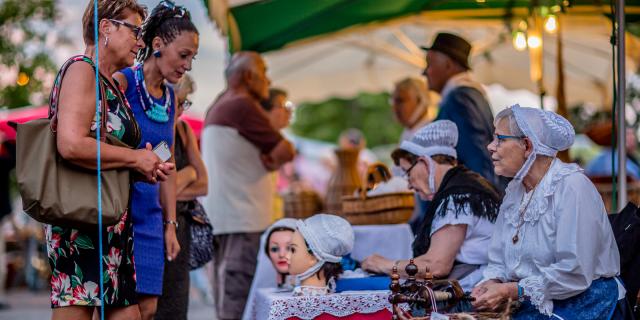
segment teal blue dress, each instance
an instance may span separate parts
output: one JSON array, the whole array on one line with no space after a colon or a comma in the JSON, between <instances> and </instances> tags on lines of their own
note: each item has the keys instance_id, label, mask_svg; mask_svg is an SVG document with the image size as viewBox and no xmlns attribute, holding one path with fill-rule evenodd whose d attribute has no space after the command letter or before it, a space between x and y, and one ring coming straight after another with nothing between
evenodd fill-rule
<instances>
[{"instance_id":1,"label":"teal blue dress","mask_svg":"<svg viewBox=\"0 0 640 320\"><path fill-rule=\"evenodd\" d=\"M137 292L141 294L160 296L162 294L165 253L163 218L163 210L160 203L160 184L151 184L144 182L136 182L133 187L131 205L131 210L133 219L135 248L134 257L135 267L137 271ZM125 76L128 84L125 93L140 127L142 138L138 148L144 148L147 142L154 146L165 140L170 147L173 143L174 133L175 101L173 88L169 85L165 88L163 96L159 99L149 96L143 83L142 65L121 70ZM152 99L155 104L168 106L166 114L162 115L163 110L154 109L148 99ZM167 122L155 120L158 116ZM167 104L166 99L170 99Z\"/></svg>"}]
</instances>

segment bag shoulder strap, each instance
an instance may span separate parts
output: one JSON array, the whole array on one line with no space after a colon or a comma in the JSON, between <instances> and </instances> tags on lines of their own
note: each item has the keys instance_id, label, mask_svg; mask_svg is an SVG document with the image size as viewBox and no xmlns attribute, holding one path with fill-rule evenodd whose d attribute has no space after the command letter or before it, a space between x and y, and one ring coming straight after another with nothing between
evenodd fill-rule
<instances>
[{"instance_id":1,"label":"bag shoulder strap","mask_svg":"<svg viewBox=\"0 0 640 320\"><path fill-rule=\"evenodd\" d=\"M83 61L90 64L95 71L95 66L93 62L89 57L82 55L76 55L67 60L63 65L59 71L54 82L54 84L49 97L49 108L48 117L50 120L50 125L52 132L56 132L57 128L57 119L59 96L62 81L69 67L74 63L79 61ZM101 78L99 83L100 89L100 119L101 137L104 137L106 133L108 110L103 80ZM101 138L102 141L105 138Z\"/></svg>"},{"instance_id":2,"label":"bag shoulder strap","mask_svg":"<svg viewBox=\"0 0 640 320\"><path fill-rule=\"evenodd\" d=\"M183 146L187 149L189 145L189 138L187 124L184 120L177 120L182 124L178 127L179 133Z\"/></svg>"}]
</instances>

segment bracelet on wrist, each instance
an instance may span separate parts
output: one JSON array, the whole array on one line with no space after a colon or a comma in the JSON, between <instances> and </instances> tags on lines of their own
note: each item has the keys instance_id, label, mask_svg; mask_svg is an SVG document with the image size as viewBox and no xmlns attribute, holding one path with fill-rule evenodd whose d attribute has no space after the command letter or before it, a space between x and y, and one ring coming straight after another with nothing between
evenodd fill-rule
<instances>
[{"instance_id":1,"label":"bracelet on wrist","mask_svg":"<svg viewBox=\"0 0 640 320\"><path fill-rule=\"evenodd\" d=\"M524 288L522 287L518 284L517 287L517 294L518 300L520 300L524 299Z\"/></svg>"},{"instance_id":2,"label":"bracelet on wrist","mask_svg":"<svg viewBox=\"0 0 640 320\"><path fill-rule=\"evenodd\" d=\"M165 220L164 223L165 226L170 225L174 225L176 230L178 229L179 225L177 221L173 220Z\"/></svg>"}]
</instances>

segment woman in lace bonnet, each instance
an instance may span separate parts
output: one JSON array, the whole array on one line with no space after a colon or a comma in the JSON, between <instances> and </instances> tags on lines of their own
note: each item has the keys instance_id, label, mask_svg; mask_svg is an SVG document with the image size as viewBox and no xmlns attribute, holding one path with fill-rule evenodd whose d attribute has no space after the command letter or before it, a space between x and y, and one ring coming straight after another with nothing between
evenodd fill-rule
<instances>
[{"instance_id":1,"label":"woman in lace bonnet","mask_svg":"<svg viewBox=\"0 0 640 320\"><path fill-rule=\"evenodd\" d=\"M496 115L494 139L488 147L497 174L513 178L506 190L489 249L489 264L483 274L483 280L473 289L474 307L479 310L497 310L509 300L519 300L523 303L514 316L515 319L545 319L554 315L566 319L603 319L618 318L618 297L624 297L624 289L615 277L619 274L619 254L601 197L594 186L577 165L564 163L555 157L557 152L566 150L573 144L575 133L570 123L564 118L553 112L514 105Z\"/></svg>"},{"instance_id":2,"label":"woman in lace bonnet","mask_svg":"<svg viewBox=\"0 0 640 320\"><path fill-rule=\"evenodd\" d=\"M482 272L488 263L487 252L493 229L493 223L497 218L500 201L499 192L491 183L478 174L468 169L457 161L458 128L454 122L447 120L438 120L422 127L408 140L403 141L398 149L394 150L391 155L394 163L402 169L410 189L414 190L422 200L430 201L412 245L414 261L420 271L420 277L428 270L434 277L458 280L463 289L469 291L482 279ZM391 274L395 264L402 277L406 277L405 269L410 260L392 260L374 253L362 262L362 268L374 273Z\"/></svg>"}]
</instances>

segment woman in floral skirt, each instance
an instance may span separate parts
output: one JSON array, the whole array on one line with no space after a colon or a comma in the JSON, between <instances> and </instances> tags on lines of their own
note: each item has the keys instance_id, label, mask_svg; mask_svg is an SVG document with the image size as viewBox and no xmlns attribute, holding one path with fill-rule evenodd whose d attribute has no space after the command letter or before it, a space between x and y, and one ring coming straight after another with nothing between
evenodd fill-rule
<instances>
[{"instance_id":1,"label":"woman in floral skirt","mask_svg":"<svg viewBox=\"0 0 640 320\"><path fill-rule=\"evenodd\" d=\"M96 0L98 7L98 43L94 43L94 2L90 1L83 17L83 35L86 47L84 54L72 57L63 65L56 78L50 97L50 118L57 119L57 149L62 158L80 167L96 169L97 141L90 135L98 126L95 117L95 64L99 66L101 84L105 94L100 96L101 101L106 101L108 110L107 133L130 146L137 146L141 138L139 127L118 84L111 75L119 69L133 64L136 54L144 45L140 38L140 27L146 11L134 0ZM103 256L99 256L99 235L96 231L75 229L70 227L49 225L45 227L49 262L52 269L51 290L52 319L90 319L96 307L101 306L100 291L100 280L103 284L106 319L140 319L135 290L136 282L133 261L133 244L131 215L126 211L118 224L103 228ZM136 172L145 180L152 183L164 180L174 167L169 164L161 164L157 156L149 148L136 150L101 143L101 168L105 170L124 167ZM99 46L99 59L95 59L95 46ZM103 264L104 273L100 274L99 262ZM77 190L80 197L84 190Z\"/></svg>"}]
</instances>

